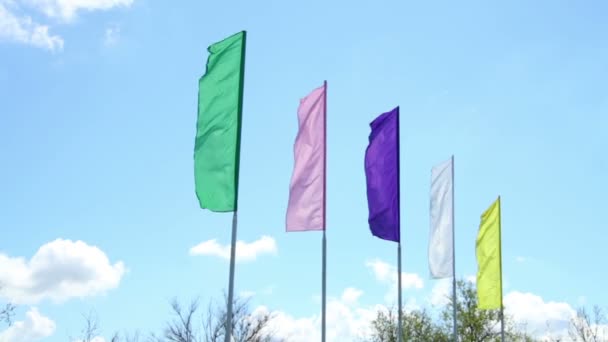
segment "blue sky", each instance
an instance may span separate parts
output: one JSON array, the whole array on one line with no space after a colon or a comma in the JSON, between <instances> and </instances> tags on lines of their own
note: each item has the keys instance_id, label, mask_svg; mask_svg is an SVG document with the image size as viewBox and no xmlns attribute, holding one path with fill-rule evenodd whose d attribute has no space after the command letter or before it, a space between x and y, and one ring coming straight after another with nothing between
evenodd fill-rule
<instances>
[{"instance_id":1,"label":"blue sky","mask_svg":"<svg viewBox=\"0 0 608 342\"><path fill-rule=\"evenodd\" d=\"M318 232L286 234L284 227L299 99L328 80L328 283L330 340L345 341L355 338L352 327L363 327L377 306L394 304L396 245L372 237L368 229L363 160L371 119L399 105L401 109L401 194L404 288L404 301L410 307L432 307L448 283L429 279L427 258L430 168L455 154L456 266L460 278L476 274L474 247L480 215L500 194L502 198L503 258L506 306L520 322L527 322L541 334L547 317L555 317L559 329L581 302L608 307L601 262L608 257L605 234L608 113L608 23L605 19L608 4L600 1L511 1L507 3L428 1L423 4L398 1L356 2L313 1L298 3L279 1L189 3L181 6L142 0L98 0L89 2L0 0L0 230L0 282L4 284L2 299L20 303L16 318L23 332L37 322L27 338L14 327L1 333L28 341L64 341L80 332L82 314L94 309L106 339L114 330L160 332L170 313L168 301L175 296L184 301L199 296L204 305L227 287L228 261L215 254L229 243L231 215L200 210L194 192L193 159L198 79L204 71L208 45L245 28L248 32L242 137L238 239L244 242L250 258L237 264L236 292L253 293L251 305L276 311L294 341L316 340L319 315L321 236ZM190 248L205 242L200 249L208 255L191 255Z\"/></svg>"}]
</instances>

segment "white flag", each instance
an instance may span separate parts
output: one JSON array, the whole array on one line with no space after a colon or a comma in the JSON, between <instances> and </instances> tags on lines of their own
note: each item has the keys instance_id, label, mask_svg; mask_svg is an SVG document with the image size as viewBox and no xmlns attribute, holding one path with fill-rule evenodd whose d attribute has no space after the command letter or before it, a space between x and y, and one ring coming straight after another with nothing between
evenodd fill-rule
<instances>
[{"instance_id":1,"label":"white flag","mask_svg":"<svg viewBox=\"0 0 608 342\"><path fill-rule=\"evenodd\" d=\"M428 253L430 273L433 278L444 278L453 276L454 251L453 236L453 158L440 164L432 168L431 175L430 210L430 232Z\"/></svg>"}]
</instances>

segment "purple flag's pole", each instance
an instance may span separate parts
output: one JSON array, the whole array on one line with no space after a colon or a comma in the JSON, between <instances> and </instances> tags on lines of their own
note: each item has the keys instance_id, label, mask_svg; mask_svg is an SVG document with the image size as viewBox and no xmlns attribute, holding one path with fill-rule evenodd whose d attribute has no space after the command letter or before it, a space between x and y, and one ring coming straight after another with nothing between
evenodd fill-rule
<instances>
[{"instance_id":1,"label":"purple flag's pole","mask_svg":"<svg viewBox=\"0 0 608 342\"><path fill-rule=\"evenodd\" d=\"M326 164L327 159L326 155L327 151L327 141L326 137L327 127L326 129L327 121L327 81L324 81L324 132L323 137L324 141L323 146L324 144L323 177L324 175L323 184L323 226L322 249L322 342L325 342L326 338L326 177Z\"/></svg>"},{"instance_id":2,"label":"purple flag's pole","mask_svg":"<svg viewBox=\"0 0 608 342\"><path fill-rule=\"evenodd\" d=\"M401 273L401 258L400 219L400 134L399 113L398 111L396 121L397 148L397 203L399 237L398 244L398 342L402 342L402 296Z\"/></svg>"}]
</instances>

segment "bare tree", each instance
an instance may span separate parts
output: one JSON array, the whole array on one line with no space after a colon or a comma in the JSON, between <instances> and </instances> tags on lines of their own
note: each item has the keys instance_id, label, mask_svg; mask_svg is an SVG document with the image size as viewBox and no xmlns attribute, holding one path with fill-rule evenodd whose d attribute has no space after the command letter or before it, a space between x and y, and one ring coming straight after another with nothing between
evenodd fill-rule
<instances>
[{"instance_id":1,"label":"bare tree","mask_svg":"<svg viewBox=\"0 0 608 342\"><path fill-rule=\"evenodd\" d=\"M196 342L200 341L199 334L194 331L194 323L193 321L194 315L198 308L198 300L193 300L188 308L189 309L182 310L181 306L175 298L171 303L171 305L173 312L176 317L170 322L168 324L164 334L166 341L177 342Z\"/></svg>"},{"instance_id":2,"label":"bare tree","mask_svg":"<svg viewBox=\"0 0 608 342\"><path fill-rule=\"evenodd\" d=\"M174 316L174 319L167 324L164 333L163 338L153 337L154 342L219 342L224 341L226 321L227 316L225 303L227 300L224 295L224 305L214 306L212 302L210 303L206 313L202 318L202 333L196 329L196 325L194 321L195 315L198 309L198 300L193 301L188 308L183 309L179 303L174 299L171 304ZM270 329L270 323L273 316L268 313L255 314L250 311L248 301L237 298L233 301L233 319L234 324L232 334L235 342L263 342L276 341L273 337L273 333Z\"/></svg>"},{"instance_id":3,"label":"bare tree","mask_svg":"<svg viewBox=\"0 0 608 342\"><path fill-rule=\"evenodd\" d=\"M264 342L271 341L275 332L270 330L270 326L271 320L275 317L271 314L266 312L255 315L250 310L248 300L236 298L233 302L233 315L232 320L234 324L232 333L233 337L236 342ZM227 319L226 307L227 299L224 295L224 304L214 308L212 303L210 303L206 319L204 322L205 338L205 342L219 342L224 340L225 328Z\"/></svg>"},{"instance_id":4,"label":"bare tree","mask_svg":"<svg viewBox=\"0 0 608 342\"><path fill-rule=\"evenodd\" d=\"M144 340L140 339L140 333L137 331L131 335L126 333L122 334L122 338L120 333L115 333L110 340L110 342L135 342L146 341L153 342L154 340L151 336L148 340Z\"/></svg>"},{"instance_id":5,"label":"bare tree","mask_svg":"<svg viewBox=\"0 0 608 342\"><path fill-rule=\"evenodd\" d=\"M4 308L3 307L0 311L0 320L10 326L12 325L12 319L14 315L14 311L16 307L12 304L11 303L7 303Z\"/></svg>"},{"instance_id":6,"label":"bare tree","mask_svg":"<svg viewBox=\"0 0 608 342\"><path fill-rule=\"evenodd\" d=\"M77 338L70 336L68 341L91 342L96 340L94 339L100 336L99 320L97 316L94 311L91 311L87 314L83 314L84 322L84 326L80 333L80 334ZM109 342L141 342L139 332L135 332L133 335L125 334L127 333L121 335L116 331L109 340Z\"/></svg>"},{"instance_id":7,"label":"bare tree","mask_svg":"<svg viewBox=\"0 0 608 342\"><path fill-rule=\"evenodd\" d=\"M152 334L144 341L153 342L224 342L226 319L226 296L224 296L224 305L214 306L211 302L206 313L201 316L197 315L199 307L198 300L194 300L186 307L182 307L176 298L170 302L173 317L167 323L161 335L159 336ZM236 298L233 302L233 320L234 324L232 333L234 342L280 342L274 336L270 323L273 318L272 314L265 312L259 313L251 312L247 300ZM84 316L85 324L80 336L76 338L71 337L70 341L92 342L99 334L99 324L96 316L92 312ZM139 334L129 336L125 334L121 335L116 332L109 342L141 342Z\"/></svg>"},{"instance_id":8,"label":"bare tree","mask_svg":"<svg viewBox=\"0 0 608 342\"><path fill-rule=\"evenodd\" d=\"M593 312L593 316L589 314L584 307L577 309L577 315L571 319L569 330L569 335L573 341L590 342L600 342L608 340L604 325L606 324L606 317L600 307L594 305Z\"/></svg>"},{"instance_id":9,"label":"bare tree","mask_svg":"<svg viewBox=\"0 0 608 342\"><path fill-rule=\"evenodd\" d=\"M9 302L7 303L6 303L4 308L0 309L0 321L5 323L9 326L13 325L12 324L12 319L14 316L14 311L16 307L13 304ZM2 289L2 285L0 283L0 290Z\"/></svg>"},{"instance_id":10,"label":"bare tree","mask_svg":"<svg viewBox=\"0 0 608 342\"><path fill-rule=\"evenodd\" d=\"M74 337L70 336L69 339L71 341L92 342L95 337L99 336L99 329L98 318L94 311L91 311L87 314L82 315L85 322L83 329L78 337Z\"/></svg>"}]
</instances>

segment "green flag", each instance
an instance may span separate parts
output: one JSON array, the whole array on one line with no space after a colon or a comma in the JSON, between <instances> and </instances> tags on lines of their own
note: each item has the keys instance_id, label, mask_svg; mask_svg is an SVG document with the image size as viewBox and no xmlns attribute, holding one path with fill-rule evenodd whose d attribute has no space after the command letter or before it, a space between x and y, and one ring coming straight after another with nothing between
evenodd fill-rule
<instances>
[{"instance_id":1,"label":"green flag","mask_svg":"<svg viewBox=\"0 0 608 342\"><path fill-rule=\"evenodd\" d=\"M225 212L236 211L237 201L240 149L240 140L243 90L246 32L242 31L210 46L206 72L199 80L198 109L197 129L194 154L195 174L195 189L201 208L217 212Z\"/></svg>"},{"instance_id":2,"label":"green flag","mask_svg":"<svg viewBox=\"0 0 608 342\"><path fill-rule=\"evenodd\" d=\"M478 307L481 309L502 309L502 286L501 251L500 196L482 215L476 243L476 256L478 264L477 285Z\"/></svg>"}]
</instances>

